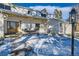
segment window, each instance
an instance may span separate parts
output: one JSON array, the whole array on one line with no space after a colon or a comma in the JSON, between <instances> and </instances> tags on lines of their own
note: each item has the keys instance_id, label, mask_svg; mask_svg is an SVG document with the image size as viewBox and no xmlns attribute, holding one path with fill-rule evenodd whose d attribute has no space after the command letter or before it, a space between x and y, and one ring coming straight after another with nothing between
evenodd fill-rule
<instances>
[{"instance_id":1,"label":"window","mask_svg":"<svg viewBox=\"0 0 79 59\"><path fill-rule=\"evenodd\" d=\"M36 24L36 30L39 30L40 24Z\"/></svg>"},{"instance_id":2,"label":"window","mask_svg":"<svg viewBox=\"0 0 79 59\"><path fill-rule=\"evenodd\" d=\"M43 17L46 17L46 14L41 13L42 18Z\"/></svg>"},{"instance_id":3,"label":"window","mask_svg":"<svg viewBox=\"0 0 79 59\"><path fill-rule=\"evenodd\" d=\"M9 29L15 29L16 27L16 22L9 21L7 22L8 28Z\"/></svg>"},{"instance_id":4,"label":"window","mask_svg":"<svg viewBox=\"0 0 79 59\"><path fill-rule=\"evenodd\" d=\"M10 6L3 5L6 7L3 9L10 10L11 10Z\"/></svg>"},{"instance_id":5,"label":"window","mask_svg":"<svg viewBox=\"0 0 79 59\"><path fill-rule=\"evenodd\" d=\"M11 10L11 7L3 4L0 4L0 8L2 9Z\"/></svg>"},{"instance_id":6,"label":"window","mask_svg":"<svg viewBox=\"0 0 79 59\"><path fill-rule=\"evenodd\" d=\"M31 11L28 11L28 14L31 14Z\"/></svg>"},{"instance_id":7,"label":"window","mask_svg":"<svg viewBox=\"0 0 79 59\"><path fill-rule=\"evenodd\" d=\"M21 29L25 31L32 31L39 30L39 24L28 23L25 23L21 24Z\"/></svg>"},{"instance_id":8,"label":"window","mask_svg":"<svg viewBox=\"0 0 79 59\"><path fill-rule=\"evenodd\" d=\"M34 11L32 11L32 15L35 16L36 16L36 12Z\"/></svg>"},{"instance_id":9,"label":"window","mask_svg":"<svg viewBox=\"0 0 79 59\"><path fill-rule=\"evenodd\" d=\"M4 9L4 5L2 4L0 4L0 8L3 9Z\"/></svg>"},{"instance_id":10,"label":"window","mask_svg":"<svg viewBox=\"0 0 79 59\"><path fill-rule=\"evenodd\" d=\"M62 23L60 23L60 27L62 27Z\"/></svg>"},{"instance_id":11,"label":"window","mask_svg":"<svg viewBox=\"0 0 79 59\"><path fill-rule=\"evenodd\" d=\"M36 16L41 16L41 12L37 11L36 12Z\"/></svg>"},{"instance_id":12,"label":"window","mask_svg":"<svg viewBox=\"0 0 79 59\"><path fill-rule=\"evenodd\" d=\"M14 21L7 21L7 33L14 33L18 32L19 23Z\"/></svg>"}]
</instances>

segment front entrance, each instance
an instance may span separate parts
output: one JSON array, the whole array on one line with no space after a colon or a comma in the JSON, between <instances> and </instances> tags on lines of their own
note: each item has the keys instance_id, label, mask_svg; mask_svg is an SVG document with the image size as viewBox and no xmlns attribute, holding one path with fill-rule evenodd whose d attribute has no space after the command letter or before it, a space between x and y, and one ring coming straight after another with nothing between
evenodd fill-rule
<instances>
[{"instance_id":1,"label":"front entrance","mask_svg":"<svg viewBox=\"0 0 79 59\"><path fill-rule=\"evenodd\" d=\"M7 21L7 34L16 34L18 32L19 22L13 21Z\"/></svg>"}]
</instances>

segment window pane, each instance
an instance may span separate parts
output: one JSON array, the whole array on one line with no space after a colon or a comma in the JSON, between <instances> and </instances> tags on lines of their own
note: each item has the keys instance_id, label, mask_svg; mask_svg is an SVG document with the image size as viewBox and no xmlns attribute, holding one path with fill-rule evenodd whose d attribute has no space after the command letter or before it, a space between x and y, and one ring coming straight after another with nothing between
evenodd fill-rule
<instances>
[{"instance_id":1,"label":"window pane","mask_svg":"<svg viewBox=\"0 0 79 59\"><path fill-rule=\"evenodd\" d=\"M4 5L2 4L0 4L0 8L3 9L4 9Z\"/></svg>"},{"instance_id":2,"label":"window pane","mask_svg":"<svg viewBox=\"0 0 79 59\"><path fill-rule=\"evenodd\" d=\"M5 9L7 10L11 10L10 6L6 6L5 4Z\"/></svg>"}]
</instances>

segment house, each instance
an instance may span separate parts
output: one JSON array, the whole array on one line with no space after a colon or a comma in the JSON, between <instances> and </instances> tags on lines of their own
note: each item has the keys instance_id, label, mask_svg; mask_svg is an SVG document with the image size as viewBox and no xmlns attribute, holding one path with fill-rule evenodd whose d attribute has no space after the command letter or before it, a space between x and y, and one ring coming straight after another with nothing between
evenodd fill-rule
<instances>
[{"instance_id":1,"label":"house","mask_svg":"<svg viewBox=\"0 0 79 59\"><path fill-rule=\"evenodd\" d=\"M75 36L77 36L78 35L79 37L79 4L72 6L76 9L77 13L76 18L75 30L74 33L75 31ZM69 16L68 20L65 22L65 34L70 34L71 36L72 32L72 27L69 20L71 20L69 18L71 17Z\"/></svg>"},{"instance_id":2,"label":"house","mask_svg":"<svg viewBox=\"0 0 79 59\"><path fill-rule=\"evenodd\" d=\"M76 10L77 12L76 19L75 30L74 33L75 31L75 36L78 36L79 38L79 5L78 4L73 6ZM69 18L71 17L69 16L68 20L65 22L65 34L67 34L71 35L72 33L72 27L69 20L71 20Z\"/></svg>"},{"instance_id":3,"label":"house","mask_svg":"<svg viewBox=\"0 0 79 59\"><path fill-rule=\"evenodd\" d=\"M64 21L62 20L62 16L61 12L62 14L61 10L56 9L55 11L54 9L54 14L49 14L48 20L50 21L48 21L49 27L51 27L53 32L57 34L64 34Z\"/></svg>"},{"instance_id":4,"label":"house","mask_svg":"<svg viewBox=\"0 0 79 59\"><path fill-rule=\"evenodd\" d=\"M53 18L52 18L50 19L49 19L48 23L51 28L53 29L56 34L64 34L64 22L61 21L57 19Z\"/></svg>"},{"instance_id":5,"label":"house","mask_svg":"<svg viewBox=\"0 0 79 59\"><path fill-rule=\"evenodd\" d=\"M17 32L22 32L24 35L24 33L33 32L43 33L47 33L46 28L47 30L47 24L46 26L47 20L47 18L42 16L40 12L32 9L20 6L19 6L12 4L0 4L0 36L3 36L9 34L9 35L19 33ZM38 13L40 14L37 14Z\"/></svg>"}]
</instances>

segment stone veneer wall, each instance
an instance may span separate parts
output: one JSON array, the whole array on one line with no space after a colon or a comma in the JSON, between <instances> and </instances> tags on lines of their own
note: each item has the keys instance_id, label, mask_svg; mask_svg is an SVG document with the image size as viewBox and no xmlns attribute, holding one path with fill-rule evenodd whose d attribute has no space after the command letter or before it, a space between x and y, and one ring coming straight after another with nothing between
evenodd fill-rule
<instances>
[{"instance_id":1,"label":"stone veneer wall","mask_svg":"<svg viewBox=\"0 0 79 59\"><path fill-rule=\"evenodd\" d=\"M0 13L0 37L3 37L4 35L4 21L3 14Z\"/></svg>"}]
</instances>

